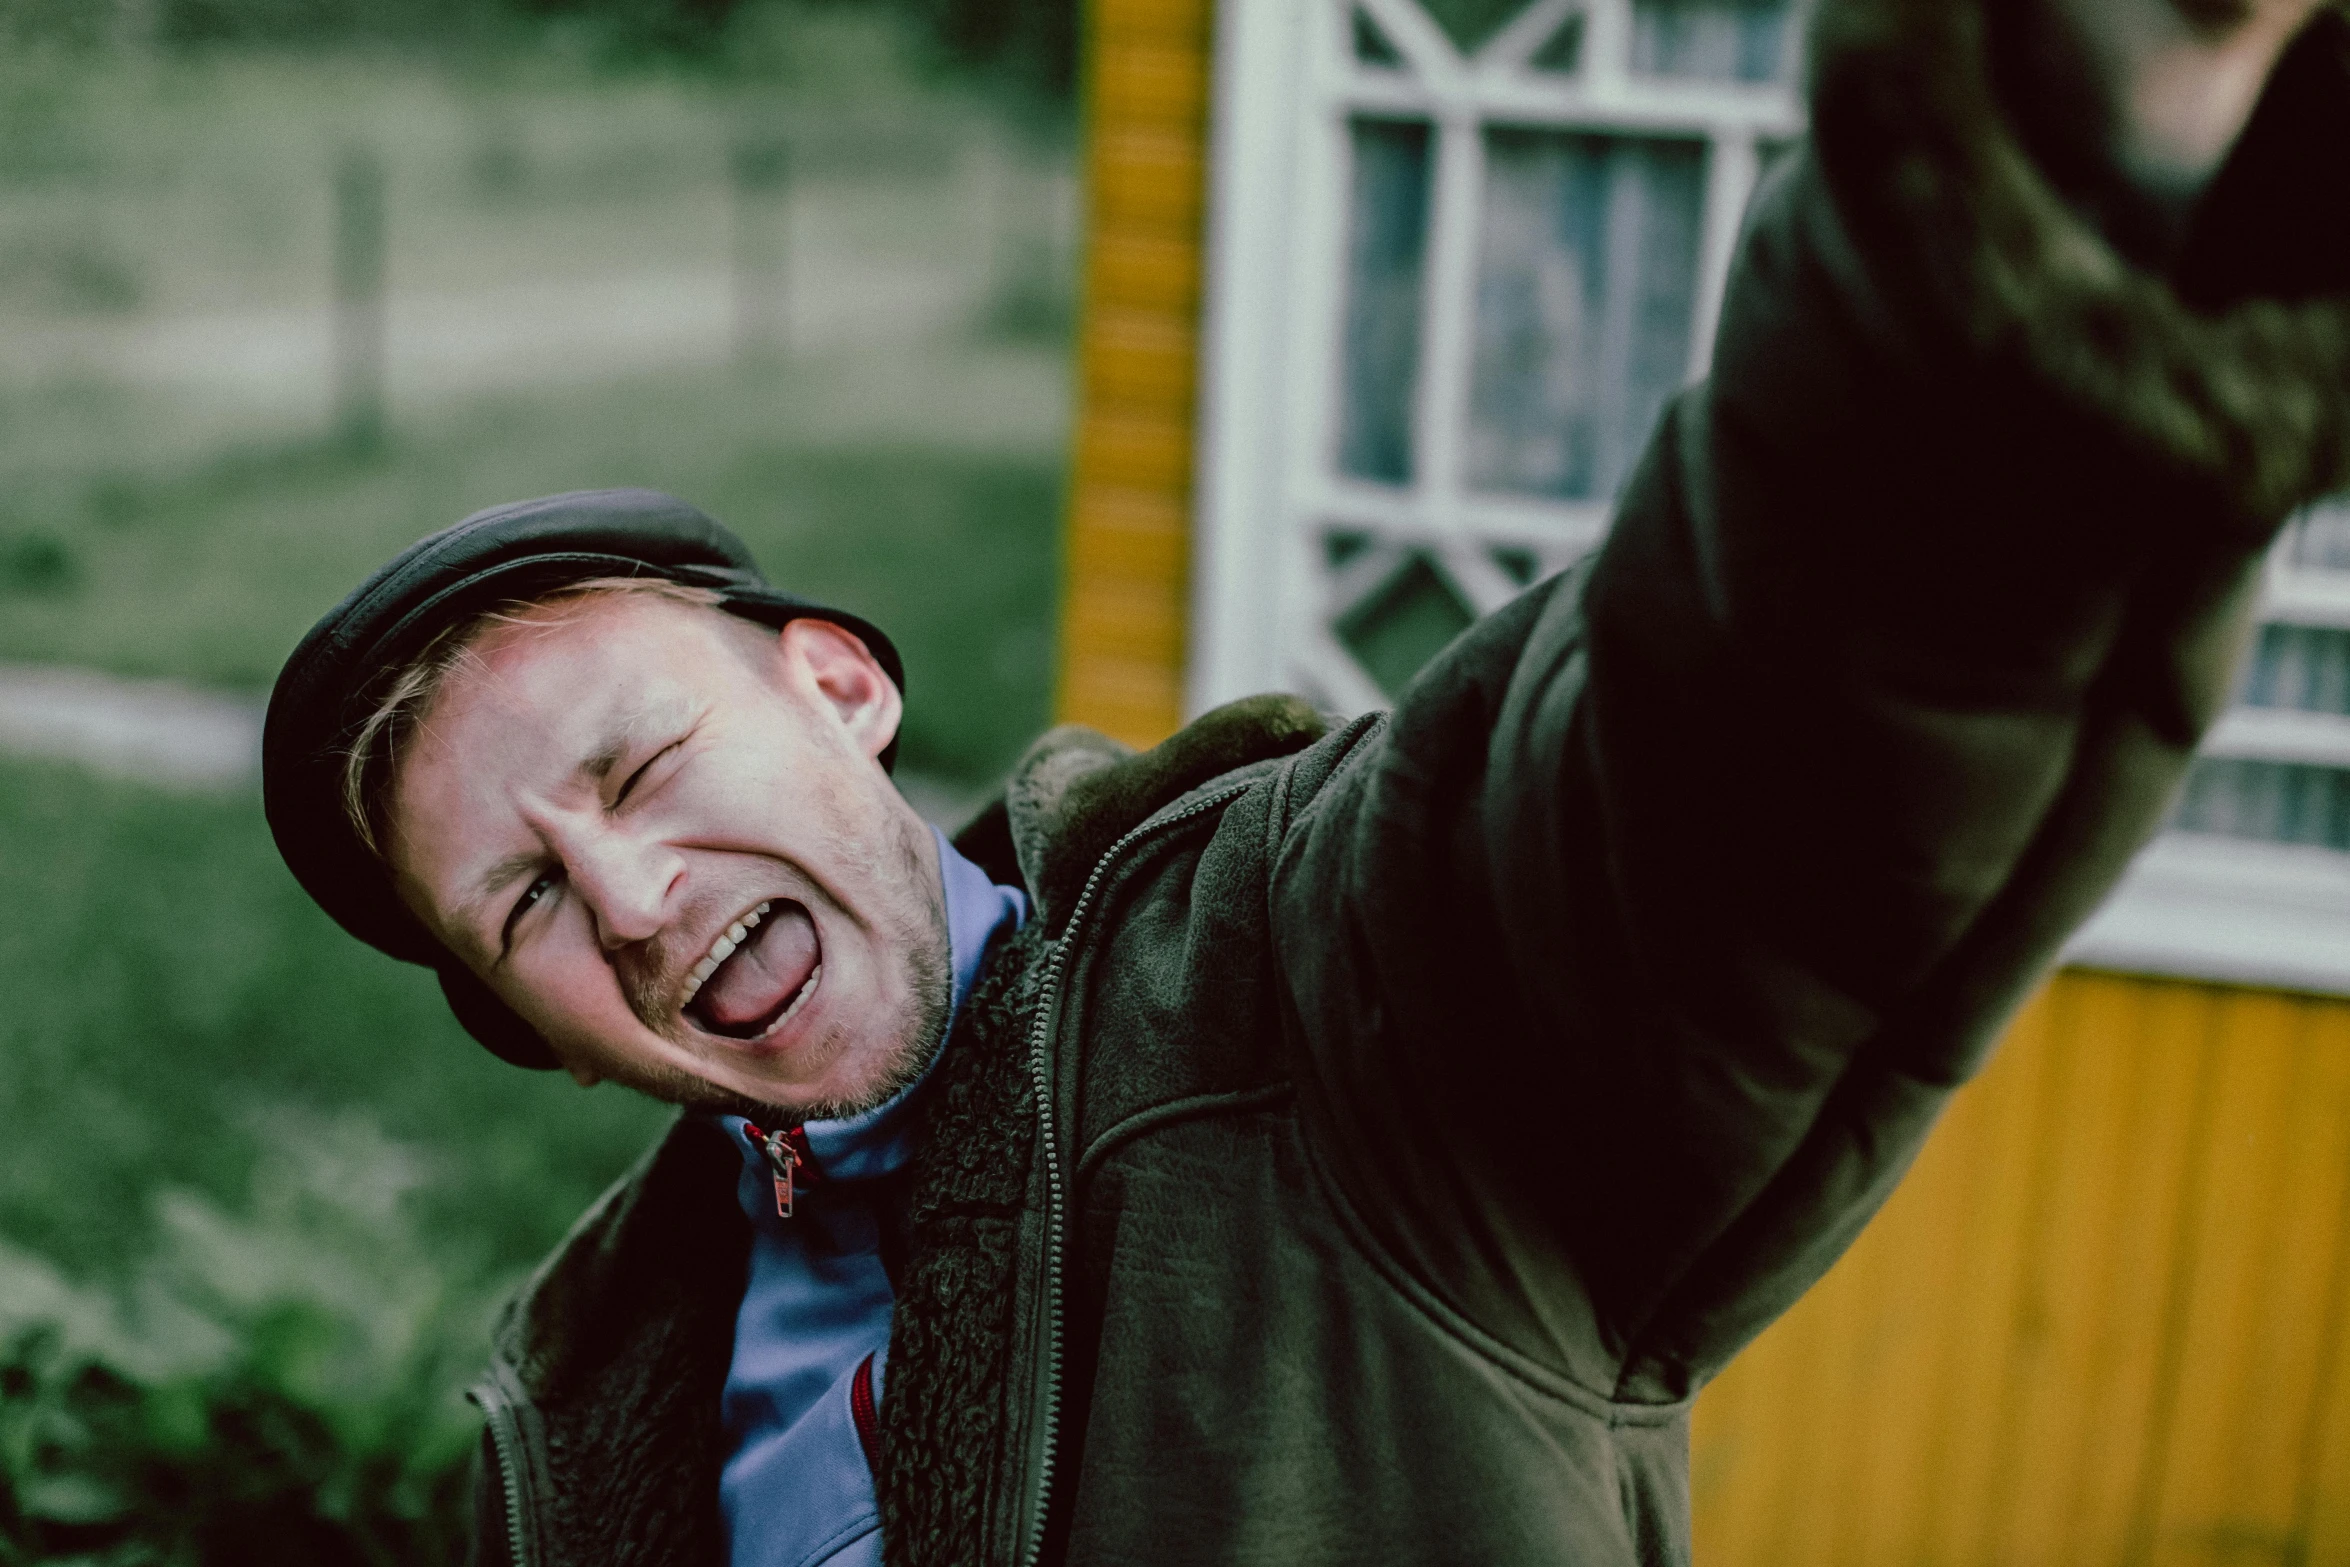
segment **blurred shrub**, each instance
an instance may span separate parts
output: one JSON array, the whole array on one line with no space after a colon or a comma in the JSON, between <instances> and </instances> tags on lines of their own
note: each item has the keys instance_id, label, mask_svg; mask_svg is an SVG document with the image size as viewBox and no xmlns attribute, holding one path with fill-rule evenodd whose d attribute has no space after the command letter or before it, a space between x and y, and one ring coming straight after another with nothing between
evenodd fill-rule
<instances>
[{"instance_id":1,"label":"blurred shrub","mask_svg":"<svg viewBox=\"0 0 2350 1567\"><path fill-rule=\"evenodd\" d=\"M77 564L69 544L52 533L38 530L21 533L0 532L0 597L11 593L54 594L69 590L78 579Z\"/></svg>"},{"instance_id":2,"label":"blurred shrub","mask_svg":"<svg viewBox=\"0 0 2350 1567\"><path fill-rule=\"evenodd\" d=\"M85 227L35 235L0 250L0 300L61 312L94 314L126 312L137 307L146 295L140 260L129 248Z\"/></svg>"},{"instance_id":3,"label":"blurred shrub","mask_svg":"<svg viewBox=\"0 0 2350 1567\"><path fill-rule=\"evenodd\" d=\"M447 29L489 9L473 0L153 0L150 21L157 41L178 45L223 43L328 44L357 39L419 37L431 29Z\"/></svg>"},{"instance_id":4,"label":"blurred shrub","mask_svg":"<svg viewBox=\"0 0 2350 1567\"><path fill-rule=\"evenodd\" d=\"M466 1469L479 1426L459 1396L464 1377L483 1358L487 1294L421 1237L407 1200L429 1177L420 1159L357 1116L331 1120L273 1116L247 1211L235 1214L190 1191L167 1189L157 1196L160 1242L148 1265L119 1292L75 1287L42 1260L0 1247L0 1564L71 1561L97 1567L451 1562L464 1541ZM123 1148L124 1158L161 1162L162 1149Z\"/></svg>"},{"instance_id":5,"label":"blurred shrub","mask_svg":"<svg viewBox=\"0 0 2350 1567\"><path fill-rule=\"evenodd\" d=\"M931 35L951 59L964 64L992 69L1055 100L1068 98L1078 74L1081 0L911 0Z\"/></svg>"}]
</instances>

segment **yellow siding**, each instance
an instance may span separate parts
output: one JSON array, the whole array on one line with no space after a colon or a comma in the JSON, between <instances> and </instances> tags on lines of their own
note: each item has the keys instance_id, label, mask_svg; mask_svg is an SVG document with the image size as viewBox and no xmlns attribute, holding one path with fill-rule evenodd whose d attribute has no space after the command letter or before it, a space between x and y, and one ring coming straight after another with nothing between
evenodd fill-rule
<instances>
[{"instance_id":1,"label":"yellow siding","mask_svg":"<svg viewBox=\"0 0 2350 1567\"><path fill-rule=\"evenodd\" d=\"M1946 1564L1950 1567L2091 1567L2132 1562L2178 1567L2350 1561L2350 1409L2339 1367L2350 1218L2350 1003L2217 987L2068 972L2028 1008L1985 1077L1963 1095L1885 1211L1840 1265L1700 1399L1692 1470L1701 1567Z\"/></svg>"},{"instance_id":2,"label":"yellow siding","mask_svg":"<svg viewBox=\"0 0 2350 1567\"><path fill-rule=\"evenodd\" d=\"M1211 23L1209 0L1089 0L1085 169L1089 227L1077 364L1079 402L1064 564L1065 593L1057 703L1060 714L1137 744L1153 744L1180 723L1188 572L1188 531Z\"/></svg>"}]
</instances>

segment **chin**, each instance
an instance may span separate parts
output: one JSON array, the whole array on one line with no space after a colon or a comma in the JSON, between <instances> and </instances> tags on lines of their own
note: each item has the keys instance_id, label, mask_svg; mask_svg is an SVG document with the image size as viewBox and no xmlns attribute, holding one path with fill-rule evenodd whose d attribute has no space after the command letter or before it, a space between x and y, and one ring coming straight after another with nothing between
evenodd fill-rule
<instances>
[{"instance_id":1,"label":"chin","mask_svg":"<svg viewBox=\"0 0 2350 1567\"><path fill-rule=\"evenodd\" d=\"M929 1058L927 1051L918 1050L903 1039L825 1040L831 1048L831 1066L814 1081L776 1086L779 1106L796 1111L803 1119L834 1119L867 1111L888 1100L919 1075Z\"/></svg>"}]
</instances>

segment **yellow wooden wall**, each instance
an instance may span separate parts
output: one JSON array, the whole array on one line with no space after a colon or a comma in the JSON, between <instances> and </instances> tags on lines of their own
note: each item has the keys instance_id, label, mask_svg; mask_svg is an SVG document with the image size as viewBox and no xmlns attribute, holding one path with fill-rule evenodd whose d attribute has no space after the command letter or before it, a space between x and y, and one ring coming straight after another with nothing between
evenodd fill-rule
<instances>
[{"instance_id":1,"label":"yellow wooden wall","mask_svg":"<svg viewBox=\"0 0 2350 1567\"><path fill-rule=\"evenodd\" d=\"M2059 975L2017 1022L1991 1068L1963 1094L1885 1210L1833 1272L1700 1398L1693 1455L1698 1561L1705 1564L1898 1564L2207 1567L2350 1562L2350 1374L2341 1363L2350 1235L2350 1003L2257 991L2074 972Z\"/></svg>"},{"instance_id":2,"label":"yellow wooden wall","mask_svg":"<svg viewBox=\"0 0 2350 1567\"><path fill-rule=\"evenodd\" d=\"M1210 0L1090 0L1087 12L1085 181L1088 221L1077 365L1079 400L1067 517L1058 712L1136 744L1151 744L1175 728L1181 717L1195 374L1202 254L1211 14Z\"/></svg>"},{"instance_id":3,"label":"yellow wooden wall","mask_svg":"<svg viewBox=\"0 0 2350 1567\"><path fill-rule=\"evenodd\" d=\"M1841 1265L1700 1398L1692 1462L1699 1567L2308 1567L2350 1560L2350 1369L2342 1366L2350 1246L2350 1002L2070 972L2036 999L1983 1079L1964 1092L1905 1183ZM1091 0L1086 94L1088 226L1058 703L1062 714L1145 745L1180 721L1209 66L1210 0Z\"/></svg>"}]
</instances>

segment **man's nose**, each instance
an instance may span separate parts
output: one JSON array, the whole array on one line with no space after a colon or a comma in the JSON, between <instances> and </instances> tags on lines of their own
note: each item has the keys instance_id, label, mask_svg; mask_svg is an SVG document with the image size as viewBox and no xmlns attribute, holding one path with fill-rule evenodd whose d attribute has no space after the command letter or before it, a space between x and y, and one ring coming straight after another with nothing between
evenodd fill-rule
<instances>
[{"instance_id":1,"label":"man's nose","mask_svg":"<svg viewBox=\"0 0 2350 1567\"><path fill-rule=\"evenodd\" d=\"M652 938L668 924L683 886L685 870L682 858L665 844L616 835L599 834L571 848L569 870L575 889L592 915L601 946L610 951Z\"/></svg>"}]
</instances>

